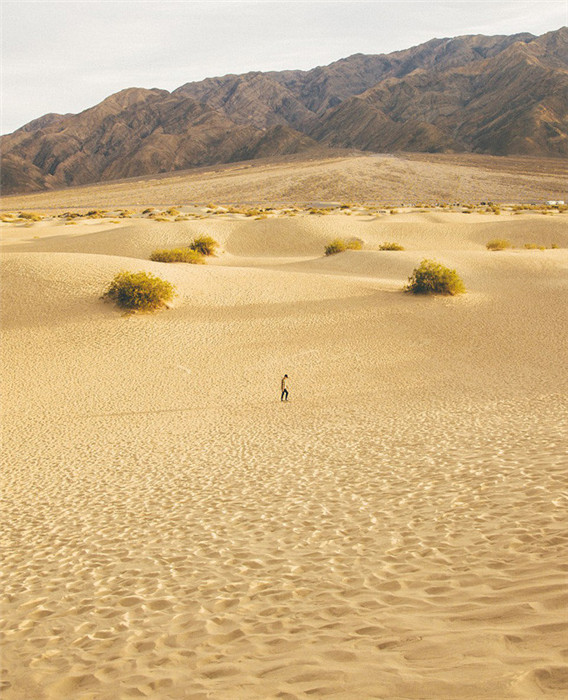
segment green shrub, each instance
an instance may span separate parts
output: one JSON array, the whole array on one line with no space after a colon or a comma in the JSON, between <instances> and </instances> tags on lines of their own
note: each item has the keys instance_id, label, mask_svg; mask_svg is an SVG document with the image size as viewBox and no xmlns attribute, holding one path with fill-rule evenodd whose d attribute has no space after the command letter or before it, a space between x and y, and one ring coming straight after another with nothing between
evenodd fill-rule
<instances>
[{"instance_id":1,"label":"green shrub","mask_svg":"<svg viewBox=\"0 0 568 700\"><path fill-rule=\"evenodd\" d=\"M347 247L344 241L340 239L334 239L330 244L325 247L325 255L327 256L339 253L345 251Z\"/></svg>"},{"instance_id":2,"label":"green shrub","mask_svg":"<svg viewBox=\"0 0 568 700\"><path fill-rule=\"evenodd\" d=\"M394 242L384 242L379 246L379 250L384 251L400 251L404 250L404 247Z\"/></svg>"},{"instance_id":3,"label":"green shrub","mask_svg":"<svg viewBox=\"0 0 568 700\"><path fill-rule=\"evenodd\" d=\"M43 217L40 215L34 212L20 212L19 214L19 218L22 219L34 222L37 221L41 221Z\"/></svg>"},{"instance_id":4,"label":"green shrub","mask_svg":"<svg viewBox=\"0 0 568 700\"><path fill-rule=\"evenodd\" d=\"M152 252L150 256L150 260L160 262L165 262L169 263L174 262L180 262L194 264L204 264L204 259L202 254L195 250L188 248L177 248L173 249L159 249Z\"/></svg>"},{"instance_id":5,"label":"green shrub","mask_svg":"<svg viewBox=\"0 0 568 700\"><path fill-rule=\"evenodd\" d=\"M210 256L215 254L216 250L219 246L218 242L210 236L203 235L194 239L191 243L189 247L193 250L198 252L206 256Z\"/></svg>"},{"instance_id":6,"label":"green shrub","mask_svg":"<svg viewBox=\"0 0 568 700\"><path fill-rule=\"evenodd\" d=\"M172 207L168 209L167 208L166 213L172 216L179 216L180 214L180 210L174 207Z\"/></svg>"},{"instance_id":7,"label":"green shrub","mask_svg":"<svg viewBox=\"0 0 568 700\"><path fill-rule=\"evenodd\" d=\"M354 238L349 240L346 244L346 248L349 250L361 250L362 248L363 243L362 239Z\"/></svg>"},{"instance_id":8,"label":"green shrub","mask_svg":"<svg viewBox=\"0 0 568 700\"><path fill-rule=\"evenodd\" d=\"M417 294L431 294L454 295L462 293L466 291L463 283L456 271L443 266L435 261L424 259L418 268L415 268L407 286L405 287L405 291Z\"/></svg>"},{"instance_id":9,"label":"green shrub","mask_svg":"<svg viewBox=\"0 0 568 700\"><path fill-rule=\"evenodd\" d=\"M153 311L163 307L172 300L175 294L175 287L169 282L161 279L149 273L143 272L134 273L123 271L117 274L104 293L102 298L113 301L121 308L131 311Z\"/></svg>"},{"instance_id":10,"label":"green shrub","mask_svg":"<svg viewBox=\"0 0 568 700\"><path fill-rule=\"evenodd\" d=\"M492 239L486 244L486 248L491 251L498 251L506 249L511 247L511 243L507 240L503 239Z\"/></svg>"},{"instance_id":11,"label":"green shrub","mask_svg":"<svg viewBox=\"0 0 568 700\"><path fill-rule=\"evenodd\" d=\"M143 216L144 215L152 213L155 209L154 207L148 207L142 211Z\"/></svg>"},{"instance_id":12,"label":"green shrub","mask_svg":"<svg viewBox=\"0 0 568 700\"><path fill-rule=\"evenodd\" d=\"M525 243L523 248L527 249L536 250L534 249L545 250L545 246L540 245L533 243Z\"/></svg>"},{"instance_id":13,"label":"green shrub","mask_svg":"<svg viewBox=\"0 0 568 700\"><path fill-rule=\"evenodd\" d=\"M557 243L552 243L551 245L551 249L558 249L559 247Z\"/></svg>"}]
</instances>

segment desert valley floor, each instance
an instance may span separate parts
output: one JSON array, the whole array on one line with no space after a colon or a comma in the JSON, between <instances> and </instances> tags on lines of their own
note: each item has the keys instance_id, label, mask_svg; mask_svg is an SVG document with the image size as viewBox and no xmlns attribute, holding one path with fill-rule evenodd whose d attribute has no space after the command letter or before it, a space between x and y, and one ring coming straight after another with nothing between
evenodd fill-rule
<instances>
[{"instance_id":1,"label":"desert valley floor","mask_svg":"<svg viewBox=\"0 0 568 700\"><path fill-rule=\"evenodd\" d=\"M568 695L567 372L568 213L472 213L401 210L394 215L361 209L349 213L246 216L237 213L163 222L146 218L84 219L69 227L62 219L2 224L3 441L3 700L154 698L194 700L301 699L564 698ZM179 291L171 309L127 317L99 296L119 270L146 270L172 281ZM422 258L432 258L459 271L468 293L455 297L414 297L401 289ZM185 245L199 233L218 239L222 252L204 266L149 262L153 249ZM333 238L360 238L364 248L324 257L324 246ZM507 238L516 248L492 253L484 245L492 238ZM290 376L290 402L280 403L280 377ZM379 251L382 241L400 242L404 251ZM522 248L529 241L547 250Z\"/></svg>"}]
</instances>

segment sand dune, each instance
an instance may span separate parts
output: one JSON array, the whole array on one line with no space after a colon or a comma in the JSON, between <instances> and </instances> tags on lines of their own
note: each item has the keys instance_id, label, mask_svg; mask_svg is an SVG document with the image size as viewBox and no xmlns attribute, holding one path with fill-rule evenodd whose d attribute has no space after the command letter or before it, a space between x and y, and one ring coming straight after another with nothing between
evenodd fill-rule
<instances>
[{"instance_id":1,"label":"sand dune","mask_svg":"<svg viewBox=\"0 0 568 700\"><path fill-rule=\"evenodd\" d=\"M377 217L309 216L246 221L233 218L164 223L143 220L63 226L44 221L27 228L3 224L2 284L4 472L3 699L102 699L133 697L226 700L257 698L565 698L568 692L566 474L568 414L566 362L568 227L562 217L452 215L437 213ZM179 295L171 308L156 314L126 317L98 297L119 269L151 271L177 284ZM400 289L422 257L432 257L459 270L469 293L456 298L414 298ZM153 248L181 245L199 232L219 239L223 252L206 266L170 265L145 260ZM492 237L562 246L555 250L485 251L485 242ZM362 238L365 249L323 258L323 245L336 236ZM279 402L279 378L290 374L291 401ZM384 239L403 243L404 252L377 251Z\"/></svg>"}]
</instances>

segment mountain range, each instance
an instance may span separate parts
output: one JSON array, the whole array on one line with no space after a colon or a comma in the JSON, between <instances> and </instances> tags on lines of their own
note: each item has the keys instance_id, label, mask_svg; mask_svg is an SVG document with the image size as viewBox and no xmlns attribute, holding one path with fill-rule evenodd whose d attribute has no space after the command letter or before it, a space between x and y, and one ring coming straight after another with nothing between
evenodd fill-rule
<instances>
[{"instance_id":1,"label":"mountain range","mask_svg":"<svg viewBox=\"0 0 568 700\"><path fill-rule=\"evenodd\" d=\"M197 166L336 148L345 148L384 152L467 152L504 155L568 156L568 27L538 37L527 33L504 36L468 36L433 40L406 50L377 55L357 54L309 71L252 72L187 83L174 90L131 88L118 92L79 114L47 114L0 138L2 154L2 191L8 193L49 189L187 169Z\"/></svg>"}]
</instances>

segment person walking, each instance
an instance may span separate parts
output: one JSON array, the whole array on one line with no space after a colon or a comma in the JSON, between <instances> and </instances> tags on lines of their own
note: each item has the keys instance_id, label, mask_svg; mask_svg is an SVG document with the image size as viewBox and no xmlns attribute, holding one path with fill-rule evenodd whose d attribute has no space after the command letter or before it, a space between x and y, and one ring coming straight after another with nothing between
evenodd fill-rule
<instances>
[{"instance_id":1,"label":"person walking","mask_svg":"<svg viewBox=\"0 0 568 700\"><path fill-rule=\"evenodd\" d=\"M289 375L285 374L281 381L281 401L288 401L288 376Z\"/></svg>"}]
</instances>

